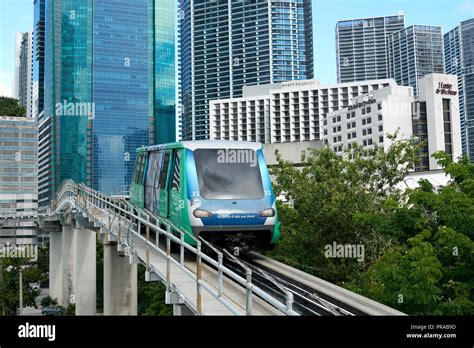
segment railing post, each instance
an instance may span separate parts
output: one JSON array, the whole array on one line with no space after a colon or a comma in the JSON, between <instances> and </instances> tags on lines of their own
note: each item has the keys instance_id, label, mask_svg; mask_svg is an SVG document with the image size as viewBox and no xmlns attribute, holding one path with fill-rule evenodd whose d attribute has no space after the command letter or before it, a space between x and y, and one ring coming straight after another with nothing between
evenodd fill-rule
<instances>
[{"instance_id":1,"label":"railing post","mask_svg":"<svg viewBox=\"0 0 474 348\"><path fill-rule=\"evenodd\" d=\"M181 266L184 266L184 250L185 252L184 245L184 233L182 232L180 232L180 242L181 240L180 249L180 262Z\"/></svg>"},{"instance_id":2,"label":"railing post","mask_svg":"<svg viewBox=\"0 0 474 348\"><path fill-rule=\"evenodd\" d=\"M201 273L202 269L201 260L201 242L197 240L197 245L196 266L196 288L197 294L196 298L197 306L197 315L202 315L202 304L200 284L202 274Z\"/></svg>"},{"instance_id":3,"label":"railing post","mask_svg":"<svg viewBox=\"0 0 474 348\"><path fill-rule=\"evenodd\" d=\"M148 224L146 226L146 270L149 271L150 271L149 260L149 247L150 233L150 229ZM149 220L149 218L147 216L147 223Z\"/></svg>"},{"instance_id":4,"label":"railing post","mask_svg":"<svg viewBox=\"0 0 474 348\"><path fill-rule=\"evenodd\" d=\"M286 313L288 314L293 308L293 304L294 300L293 293L287 290L286 293Z\"/></svg>"},{"instance_id":5,"label":"railing post","mask_svg":"<svg viewBox=\"0 0 474 348\"><path fill-rule=\"evenodd\" d=\"M222 297L223 289L223 268L222 270L223 264L223 254L219 252L218 255L218 297Z\"/></svg>"},{"instance_id":6,"label":"railing post","mask_svg":"<svg viewBox=\"0 0 474 348\"><path fill-rule=\"evenodd\" d=\"M167 258L166 271L166 289L168 293L170 291L171 273L170 275L171 269L171 264L170 260L171 256L171 247L170 232L170 228L167 224L166 230L167 229L166 249Z\"/></svg>"},{"instance_id":7,"label":"railing post","mask_svg":"<svg viewBox=\"0 0 474 348\"><path fill-rule=\"evenodd\" d=\"M252 276L252 272L250 269L246 269L246 315L250 316L251 314L252 316L252 285L251 280Z\"/></svg>"},{"instance_id":8,"label":"railing post","mask_svg":"<svg viewBox=\"0 0 474 348\"><path fill-rule=\"evenodd\" d=\"M156 220L157 225L156 228L157 226L155 233L156 231L155 240L156 245L159 249L160 233L161 235L160 230L160 225L158 220Z\"/></svg>"}]
</instances>

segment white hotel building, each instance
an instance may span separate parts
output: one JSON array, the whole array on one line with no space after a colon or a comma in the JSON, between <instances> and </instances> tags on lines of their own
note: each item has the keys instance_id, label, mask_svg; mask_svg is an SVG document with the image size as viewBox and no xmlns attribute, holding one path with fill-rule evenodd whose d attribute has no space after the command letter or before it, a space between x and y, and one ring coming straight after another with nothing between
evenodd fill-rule
<instances>
[{"instance_id":1,"label":"white hotel building","mask_svg":"<svg viewBox=\"0 0 474 348\"><path fill-rule=\"evenodd\" d=\"M414 98L412 87L390 86L353 99L350 106L329 114L327 118L327 124L323 128L323 138L326 144L332 147L340 156L355 143L360 145L367 149L377 146L382 147L386 150L392 145L392 141L386 135L398 133L398 137L395 141L416 137L423 144L418 171L435 170L440 168L432 154L438 151L445 151L457 159L462 153L461 142L459 100L457 88L457 79L455 75L435 74L428 74L419 81L419 96Z\"/></svg>"},{"instance_id":2,"label":"white hotel building","mask_svg":"<svg viewBox=\"0 0 474 348\"><path fill-rule=\"evenodd\" d=\"M441 74L429 74L419 81L418 97L414 97L412 87L398 86L394 80L390 79L364 81L329 85L320 85L318 81L301 81L244 87L244 97L210 101L210 137L215 140L258 141L267 144L324 140L336 152L341 155L355 143L371 149L376 145L387 149L392 144L386 135L398 132L398 139L407 139L415 135L423 144L421 162L417 170L421 171L438 169L437 161L430 156L435 152L443 150L458 158L461 154L459 101L456 76Z\"/></svg>"},{"instance_id":3,"label":"white hotel building","mask_svg":"<svg viewBox=\"0 0 474 348\"><path fill-rule=\"evenodd\" d=\"M243 97L210 101L210 140L258 141L262 143L279 143L321 140L321 129L323 121L329 113L349 106L350 101L355 97L375 91L388 86L396 86L396 82L391 79L385 79L326 85L321 85L318 81L310 80L252 86L244 86L243 91Z\"/></svg>"}]
</instances>

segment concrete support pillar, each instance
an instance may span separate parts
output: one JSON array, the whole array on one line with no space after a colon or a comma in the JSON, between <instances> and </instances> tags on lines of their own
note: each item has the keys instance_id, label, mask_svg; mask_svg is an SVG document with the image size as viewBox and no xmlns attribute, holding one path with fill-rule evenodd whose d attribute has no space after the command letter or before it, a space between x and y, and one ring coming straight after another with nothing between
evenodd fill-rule
<instances>
[{"instance_id":1,"label":"concrete support pillar","mask_svg":"<svg viewBox=\"0 0 474 348\"><path fill-rule=\"evenodd\" d=\"M182 304L173 304L173 315L176 316L193 316L195 315L193 311L189 309L186 305Z\"/></svg>"},{"instance_id":2,"label":"concrete support pillar","mask_svg":"<svg viewBox=\"0 0 474 348\"><path fill-rule=\"evenodd\" d=\"M49 248L49 294L51 298L56 299L56 297L61 305L63 302L63 266L62 243L62 232L52 231L49 234L50 241Z\"/></svg>"},{"instance_id":3,"label":"concrete support pillar","mask_svg":"<svg viewBox=\"0 0 474 348\"><path fill-rule=\"evenodd\" d=\"M74 246L75 242L75 228L71 225L63 225L62 230L62 250L63 264L62 295L62 299L59 300L59 304L66 308L71 304L75 302L74 286L75 258L75 253L76 251Z\"/></svg>"},{"instance_id":4,"label":"concrete support pillar","mask_svg":"<svg viewBox=\"0 0 474 348\"><path fill-rule=\"evenodd\" d=\"M137 315L137 264L129 264L129 258L117 251L117 245L114 243L104 243L104 315Z\"/></svg>"},{"instance_id":5,"label":"concrete support pillar","mask_svg":"<svg viewBox=\"0 0 474 348\"><path fill-rule=\"evenodd\" d=\"M96 232L83 228L74 230L74 277L73 281L74 295L76 306L76 315L96 315Z\"/></svg>"}]
</instances>

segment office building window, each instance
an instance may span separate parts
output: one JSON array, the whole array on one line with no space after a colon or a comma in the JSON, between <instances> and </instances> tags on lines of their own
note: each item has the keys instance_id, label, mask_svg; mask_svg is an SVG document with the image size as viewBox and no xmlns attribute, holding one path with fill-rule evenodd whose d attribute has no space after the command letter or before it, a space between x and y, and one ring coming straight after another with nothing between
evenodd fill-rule
<instances>
[{"instance_id":1,"label":"office building window","mask_svg":"<svg viewBox=\"0 0 474 348\"><path fill-rule=\"evenodd\" d=\"M443 99L443 116L444 130L445 148L445 152L450 155L454 154L453 153L451 125L451 106L450 99Z\"/></svg>"}]
</instances>

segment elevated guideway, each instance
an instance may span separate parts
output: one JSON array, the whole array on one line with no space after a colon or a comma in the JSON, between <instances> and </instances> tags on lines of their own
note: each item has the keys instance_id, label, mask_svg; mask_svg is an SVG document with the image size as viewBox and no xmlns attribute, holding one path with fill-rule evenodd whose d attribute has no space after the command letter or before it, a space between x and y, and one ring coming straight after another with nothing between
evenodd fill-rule
<instances>
[{"instance_id":1,"label":"elevated guideway","mask_svg":"<svg viewBox=\"0 0 474 348\"><path fill-rule=\"evenodd\" d=\"M183 242L186 232L171 223L129 203L124 197L111 197L96 191L82 184L66 181L58 192L51 208L34 216L20 217L0 216L0 225L13 224L20 219L37 222L40 227L50 231L50 292L53 297L58 297L61 304L66 305L68 301L76 305L76 314L94 315L96 306L96 245L97 234L104 246L104 315L135 315L137 311L137 263L146 267L145 277L147 281L160 281L166 285L166 303L172 304L175 315L405 315L398 311L279 262L255 253L247 253L238 258L226 251L217 248L201 238L190 236L196 243L195 247Z\"/></svg>"}]
</instances>

